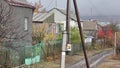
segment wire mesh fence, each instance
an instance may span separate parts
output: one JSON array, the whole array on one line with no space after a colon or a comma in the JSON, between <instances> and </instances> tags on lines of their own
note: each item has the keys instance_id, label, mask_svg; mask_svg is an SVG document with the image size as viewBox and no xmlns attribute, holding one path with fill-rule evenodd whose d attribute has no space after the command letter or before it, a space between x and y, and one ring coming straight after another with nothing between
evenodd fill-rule
<instances>
[{"instance_id":1,"label":"wire mesh fence","mask_svg":"<svg viewBox=\"0 0 120 68\"><path fill-rule=\"evenodd\" d=\"M57 40L59 41L55 41L43 42L33 45L33 46L23 42L16 42L12 43L13 48L12 46L11 48L9 47L0 47L0 60L1 60L0 64L0 68L10 68L18 66L25 64L25 65L29 65L37 63L41 61L41 59L48 59L46 58L50 56L54 59L55 59L55 55L59 52L60 54L61 50L61 40Z\"/></svg>"},{"instance_id":2,"label":"wire mesh fence","mask_svg":"<svg viewBox=\"0 0 120 68\"><path fill-rule=\"evenodd\" d=\"M60 64L60 58L62 46L62 40L55 40L53 41L53 40L51 41L43 42L35 44L36 45L31 45L24 42L14 42L12 43L12 47L1 47L0 50L0 60L1 60L0 64L0 68L8 68L17 67L23 65L21 66L25 65L23 66L29 66L33 65L37 63L37 64L41 64L42 66L41 61L41 60L45 62L52 61L54 61L55 66L59 66ZM71 50L70 55L74 55L82 50L82 48L80 44L77 44L72 46L72 52Z\"/></svg>"},{"instance_id":3,"label":"wire mesh fence","mask_svg":"<svg viewBox=\"0 0 120 68\"><path fill-rule=\"evenodd\" d=\"M26 43L20 42L14 42L14 44L13 42L11 46L14 46L12 48L8 47L1 47L0 50L0 61L1 59L0 65L1 67L0 68L9 68L17 66L24 64L28 65L38 62L40 62L40 60L42 52L41 48L43 45L43 43L39 43L33 46L25 44ZM17 46L18 44L22 46Z\"/></svg>"}]
</instances>

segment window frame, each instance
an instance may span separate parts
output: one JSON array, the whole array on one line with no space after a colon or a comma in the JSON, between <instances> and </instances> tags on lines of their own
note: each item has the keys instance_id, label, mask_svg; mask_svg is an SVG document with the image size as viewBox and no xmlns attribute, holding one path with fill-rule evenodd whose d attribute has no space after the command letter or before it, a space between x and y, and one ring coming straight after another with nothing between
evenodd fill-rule
<instances>
[{"instance_id":1,"label":"window frame","mask_svg":"<svg viewBox=\"0 0 120 68\"><path fill-rule=\"evenodd\" d=\"M28 27L29 19L30 18L26 17L24 19L24 31L28 31Z\"/></svg>"}]
</instances>

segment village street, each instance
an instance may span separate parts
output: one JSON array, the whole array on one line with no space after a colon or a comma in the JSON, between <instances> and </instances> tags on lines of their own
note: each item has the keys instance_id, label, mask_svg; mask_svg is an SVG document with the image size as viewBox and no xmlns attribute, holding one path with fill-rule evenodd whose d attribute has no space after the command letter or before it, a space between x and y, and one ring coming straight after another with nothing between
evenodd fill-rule
<instances>
[{"instance_id":1,"label":"village street","mask_svg":"<svg viewBox=\"0 0 120 68\"><path fill-rule=\"evenodd\" d=\"M120 13L119 15L120 9L117 7L119 6L120 0L109 0L111 1L105 0L0 0L0 68L120 68Z\"/></svg>"},{"instance_id":2,"label":"village street","mask_svg":"<svg viewBox=\"0 0 120 68\"><path fill-rule=\"evenodd\" d=\"M115 57L112 55L109 56L103 60L103 62L99 64L95 67L93 68L120 68L120 56Z\"/></svg>"}]
</instances>

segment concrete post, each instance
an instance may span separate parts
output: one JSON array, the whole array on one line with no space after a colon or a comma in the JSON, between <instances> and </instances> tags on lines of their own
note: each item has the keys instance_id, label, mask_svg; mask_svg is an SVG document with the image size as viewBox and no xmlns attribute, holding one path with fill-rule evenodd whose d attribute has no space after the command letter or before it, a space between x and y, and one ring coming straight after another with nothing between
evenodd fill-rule
<instances>
[{"instance_id":1,"label":"concrete post","mask_svg":"<svg viewBox=\"0 0 120 68\"><path fill-rule=\"evenodd\" d=\"M117 50L116 41L116 33L115 31L114 42L114 56L116 56L116 48Z\"/></svg>"},{"instance_id":2,"label":"concrete post","mask_svg":"<svg viewBox=\"0 0 120 68\"><path fill-rule=\"evenodd\" d=\"M63 33L63 37L62 46L61 59L61 68L65 68L65 62L66 50L67 38L67 32L65 30Z\"/></svg>"}]
</instances>

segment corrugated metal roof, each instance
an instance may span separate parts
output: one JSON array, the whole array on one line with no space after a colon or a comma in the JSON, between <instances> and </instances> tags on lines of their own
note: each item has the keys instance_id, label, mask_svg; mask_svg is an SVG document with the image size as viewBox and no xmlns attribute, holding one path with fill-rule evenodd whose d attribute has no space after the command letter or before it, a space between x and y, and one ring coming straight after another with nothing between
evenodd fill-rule
<instances>
[{"instance_id":1,"label":"corrugated metal roof","mask_svg":"<svg viewBox=\"0 0 120 68\"><path fill-rule=\"evenodd\" d=\"M33 15L33 21L44 21L44 19L47 15L49 13L36 13L34 14Z\"/></svg>"}]
</instances>

